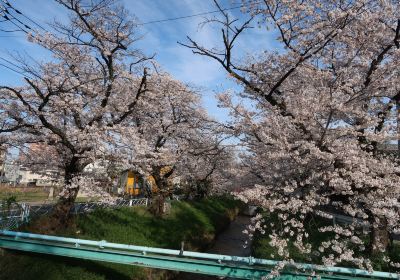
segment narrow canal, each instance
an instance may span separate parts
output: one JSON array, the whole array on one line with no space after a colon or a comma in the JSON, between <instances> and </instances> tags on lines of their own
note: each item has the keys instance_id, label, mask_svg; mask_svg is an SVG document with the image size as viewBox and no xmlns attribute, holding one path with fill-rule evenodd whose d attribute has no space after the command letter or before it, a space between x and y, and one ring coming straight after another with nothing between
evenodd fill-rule
<instances>
[{"instance_id":1,"label":"narrow canal","mask_svg":"<svg viewBox=\"0 0 400 280\"><path fill-rule=\"evenodd\" d=\"M226 255L243 256L250 256L251 253L250 244L244 247L245 243L248 239L247 235L242 232L250 222L250 216L239 215L230 225L227 229L218 236L213 247L206 253L222 254ZM201 280L216 279L220 279L219 277L207 276L198 274L186 273L182 273L175 279L184 280Z\"/></svg>"}]
</instances>

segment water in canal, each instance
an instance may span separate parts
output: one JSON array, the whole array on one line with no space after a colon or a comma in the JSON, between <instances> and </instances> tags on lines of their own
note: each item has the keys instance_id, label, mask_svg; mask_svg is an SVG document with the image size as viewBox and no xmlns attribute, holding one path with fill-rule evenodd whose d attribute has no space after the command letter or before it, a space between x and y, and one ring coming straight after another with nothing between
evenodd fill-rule
<instances>
[{"instance_id":1,"label":"water in canal","mask_svg":"<svg viewBox=\"0 0 400 280\"><path fill-rule=\"evenodd\" d=\"M233 221L227 229L218 236L213 247L206 253L222 254L226 255L243 256L250 256L251 252L250 245L249 243L247 247L244 247L245 243L248 238L243 232L246 228L246 227L250 222L251 217L242 215L240 215ZM198 274L186 273L180 273L176 279L183 280L201 280L216 279L220 279L219 277L207 276Z\"/></svg>"}]
</instances>

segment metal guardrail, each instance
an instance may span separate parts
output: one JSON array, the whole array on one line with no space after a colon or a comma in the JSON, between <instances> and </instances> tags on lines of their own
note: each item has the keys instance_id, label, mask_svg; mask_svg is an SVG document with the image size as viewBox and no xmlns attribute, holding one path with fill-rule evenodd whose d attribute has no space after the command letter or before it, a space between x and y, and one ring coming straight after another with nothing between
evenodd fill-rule
<instances>
[{"instance_id":1,"label":"metal guardrail","mask_svg":"<svg viewBox=\"0 0 400 280\"><path fill-rule=\"evenodd\" d=\"M327 212L325 213L333 217L331 218L333 225L339 224L350 225L354 225L360 228L362 228L366 231L368 231L372 228L369 222L357 217L354 217L347 215L338 214L336 213ZM400 234L391 232L389 233L392 239L395 240L400 241Z\"/></svg>"},{"instance_id":2,"label":"metal guardrail","mask_svg":"<svg viewBox=\"0 0 400 280\"><path fill-rule=\"evenodd\" d=\"M180 250L176 250L139 246L114 243L110 243L103 240L99 241L87 240L9 231L0 231L0 247L9 249L92 260L118 263L187 272L244 279L258 279L269 276L273 267L280 263L277 261L245 257L211 254ZM289 264L277 279L356 279L400 279L398 274L378 271L370 272L358 269L339 267L327 267L310 264L296 263L298 264Z\"/></svg>"}]
</instances>

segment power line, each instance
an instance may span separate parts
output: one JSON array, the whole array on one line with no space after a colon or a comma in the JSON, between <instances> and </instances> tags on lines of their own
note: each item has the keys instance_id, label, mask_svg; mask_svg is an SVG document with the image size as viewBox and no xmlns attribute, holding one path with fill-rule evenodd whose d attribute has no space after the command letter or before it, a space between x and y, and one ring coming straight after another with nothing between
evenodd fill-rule
<instances>
[{"instance_id":1,"label":"power line","mask_svg":"<svg viewBox=\"0 0 400 280\"><path fill-rule=\"evenodd\" d=\"M26 33L29 33L21 27L16 23L12 20L16 18L10 14L6 8L0 6L1 10L2 8L3 15L2 15L5 20L6 21L12 24L18 28L18 30L10 31L11 32L17 32L22 31ZM19 21L18 19L17 21Z\"/></svg>"},{"instance_id":2,"label":"power line","mask_svg":"<svg viewBox=\"0 0 400 280\"><path fill-rule=\"evenodd\" d=\"M2 20L1 22L8 22L12 24L18 28L18 30L1 30L4 32L16 32L20 31L24 32L28 34L31 31L33 31L33 28L32 28L20 18L21 16L33 23L45 31L47 31L45 28L35 21L33 20L17 9L6 0L0 0L0 9L2 13L2 17L6 20Z\"/></svg>"},{"instance_id":3,"label":"power line","mask_svg":"<svg viewBox=\"0 0 400 280\"><path fill-rule=\"evenodd\" d=\"M20 75L24 77L26 77L23 73L12 68L0 62L0 66L2 66Z\"/></svg>"},{"instance_id":4,"label":"power line","mask_svg":"<svg viewBox=\"0 0 400 280\"><path fill-rule=\"evenodd\" d=\"M1 28L0 29L1 32L11 33L15 32L19 32L21 30L5 30Z\"/></svg>"},{"instance_id":5,"label":"power line","mask_svg":"<svg viewBox=\"0 0 400 280\"><path fill-rule=\"evenodd\" d=\"M225 11L238 9L241 8L246 7L246 5L242 4L237 6L226 8L224 8L220 10L209 11L196 14L189 15L177 17L158 20L150 21L142 23L138 23L139 26L157 23L159 23L184 19L207 15L216 13L220 13L221 11ZM47 32L47 29L21 12L10 4L7 0L0 0L2 2L10 8L14 10L16 13L21 15L43 30ZM26 28L32 30L32 28L28 25L27 25L14 16L10 14L10 12L6 9L8 8L3 7L3 13L4 11L8 14L14 19L16 20ZM3 15L4 18L9 21L15 25L17 25L10 20L6 15ZM27 32L20 27L21 31Z\"/></svg>"},{"instance_id":6,"label":"power line","mask_svg":"<svg viewBox=\"0 0 400 280\"><path fill-rule=\"evenodd\" d=\"M25 71L25 69L11 61L2 57L0 57L0 59L13 66L23 71Z\"/></svg>"},{"instance_id":7,"label":"power line","mask_svg":"<svg viewBox=\"0 0 400 280\"><path fill-rule=\"evenodd\" d=\"M195 17L202 16L210 14L219 13L222 11L226 11L231 10L242 8L246 6L247 5L241 5L228 8L224 8L220 10L209 11L191 15L183 16L172 18L163 19L159 20L150 21L142 23L137 24L139 25L144 25L158 23L170 21L173 21L183 19Z\"/></svg>"},{"instance_id":8,"label":"power line","mask_svg":"<svg viewBox=\"0 0 400 280\"><path fill-rule=\"evenodd\" d=\"M27 31L22 28L24 27L28 29L31 30L33 29L31 27L20 20L9 11L7 7L3 6L0 7L3 13L3 18L4 18L16 26L22 31L26 32ZM1 0L3 4L5 4L12 8L13 9L11 5L9 3L2 0ZM21 27L14 22L13 20L17 21L17 22L23 26L23 27Z\"/></svg>"},{"instance_id":9,"label":"power line","mask_svg":"<svg viewBox=\"0 0 400 280\"><path fill-rule=\"evenodd\" d=\"M21 15L28 20L40 28L45 31L47 31L44 27L35 21L30 18L10 4L9 1L5 0L1 0L3 3L16 12L16 13Z\"/></svg>"},{"instance_id":10,"label":"power line","mask_svg":"<svg viewBox=\"0 0 400 280\"><path fill-rule=\"evenodd\" d=\"M10 22L11 23L20 29L17 31L21 31L27 34L30 33L24 29L24 28L19 26L18 24L11 20L9 20Z\"/></svg>"},{"instance_id":11,"label":"power line","mask_svg":"<svg viewBox=\"0 0 400 280\"><path fill-rule=\"evenodd\" d=\"M38 77L38 75L34 73L29 71L29 68L25 68L19 65L14 62L7 59L3 57L4 55L4 53L0 52L0 60L2 60L7 63L14 67L14 68L19 69L18 73L22 75L26 78L27 77ZM5 66L4 65L3 62L1 65ZM15 70L14 71L15 73ZM23 72L20 72L21 71Z\"/></svg>"},{"instance_id":12,"label":"power line","mask_svg":"<svg viewBox=\"0 0 400 280\"><path fill-rule=\"evenodd\" d=\"M23 31L26 32L23 28L28 28L26 29L32 30L32 28L24 23L20 20L14 16L10 15L11 16L13 17L10 19L15 19L18 23L22 25L24 27L21 27L13 22L14 21L10 20L11 22L12 23L17 26Z\"/></svg>"}]
</instances>

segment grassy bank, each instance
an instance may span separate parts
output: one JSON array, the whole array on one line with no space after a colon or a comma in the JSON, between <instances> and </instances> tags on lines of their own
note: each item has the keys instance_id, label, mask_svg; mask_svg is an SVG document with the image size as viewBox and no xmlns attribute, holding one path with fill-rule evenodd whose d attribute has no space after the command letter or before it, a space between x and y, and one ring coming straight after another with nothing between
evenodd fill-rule
<instances>
[{"instance_id":1,"label":"grassy bank","mask_svg":"<svg viewBox=\"0 0 400 280\"><path fill-rule=\"evenodd\" d=\"M227 198L212 198L197 202L173 202L170 215L160 218L154 217L144 207L130 208L122 208L115 210L99 210L84 216L77 217L72 226L67 232L62 232L58 235L78 237L84 239L105 240L112 242L176 249L180 248L181 241L185 241L185 250L200 250L211 244L216 234L227 226L237 213L239 203ZM28 254L16 254L7 252L0 260L0 279L46 279L51 280L76 279L160 279L166 276L164 272L132 266L86 261L49 256Z\"/></svg>"},{"instance_id":2,"label":"grassy bank","mask_svg":"<svg viewBox=\"0 0 400 280\"><path fill-rule=\"evenodd\" d=\"M2 185L0 187L0 201L7 199L11 197L14 197L17 202L41 202L45 201L48 197L48 189L46 188L38 187L32 188L34 187L24 187L26 188L20 187L13 187Z\"/></svg>"},{"instance_id":3,"label":"grassy bank","mask_svg":"<svg viewBox=\"0 0 400 280\"><path fill-rule=\"evenodd\" d=\"M305 227L310 235L308 240L314 249L310 254L301 253L294 244L296 237L295 235L289 240L288 245L290 256L297 262L305 263L322 264L321 256L317 250L322 242L333 238L335 236L331 233L320 233L317 229L322 226L332 225L332 221L316 217L314 217ZM277 249L269 244L271 240L269 236L270 233L267 226L265 234L256 233L252 245L252 254L254 257L268 259L280 260L282 259L277 253ZM392 260L399 262L400 260L400 244L398 241L394 241L393 245L389 252L370 257L373 263L374 269L380 271L396 271L390 266L383 260L384 255L389 255ZM266 220L272 221L276 224L280 224L280 222L276 216L265 214ZM354 267L354 264L346 263L342 263L337 266ZM363 252L359 252L355 246L354 249L355 253L362 256L366 253ZM369 240L368 236L363 237L365 247Z\"/></svg>"},{"instance_id":4,"label":"grassy bank","mask_svg":"<svg viewBox=\"0 0 400 280\"><path fill-rule=\"evenodd\" d=\"M50 187L13 187L4 184L0 184L0 202L11 198L18 203L26 202L31 203L53 203L57 201L57 198L55 197L49 201L49 193ZM88 197L82 196L84 197L77 197L76 202L98 201L100 199L97 197Z\"/></svg>"}]
</instances>

